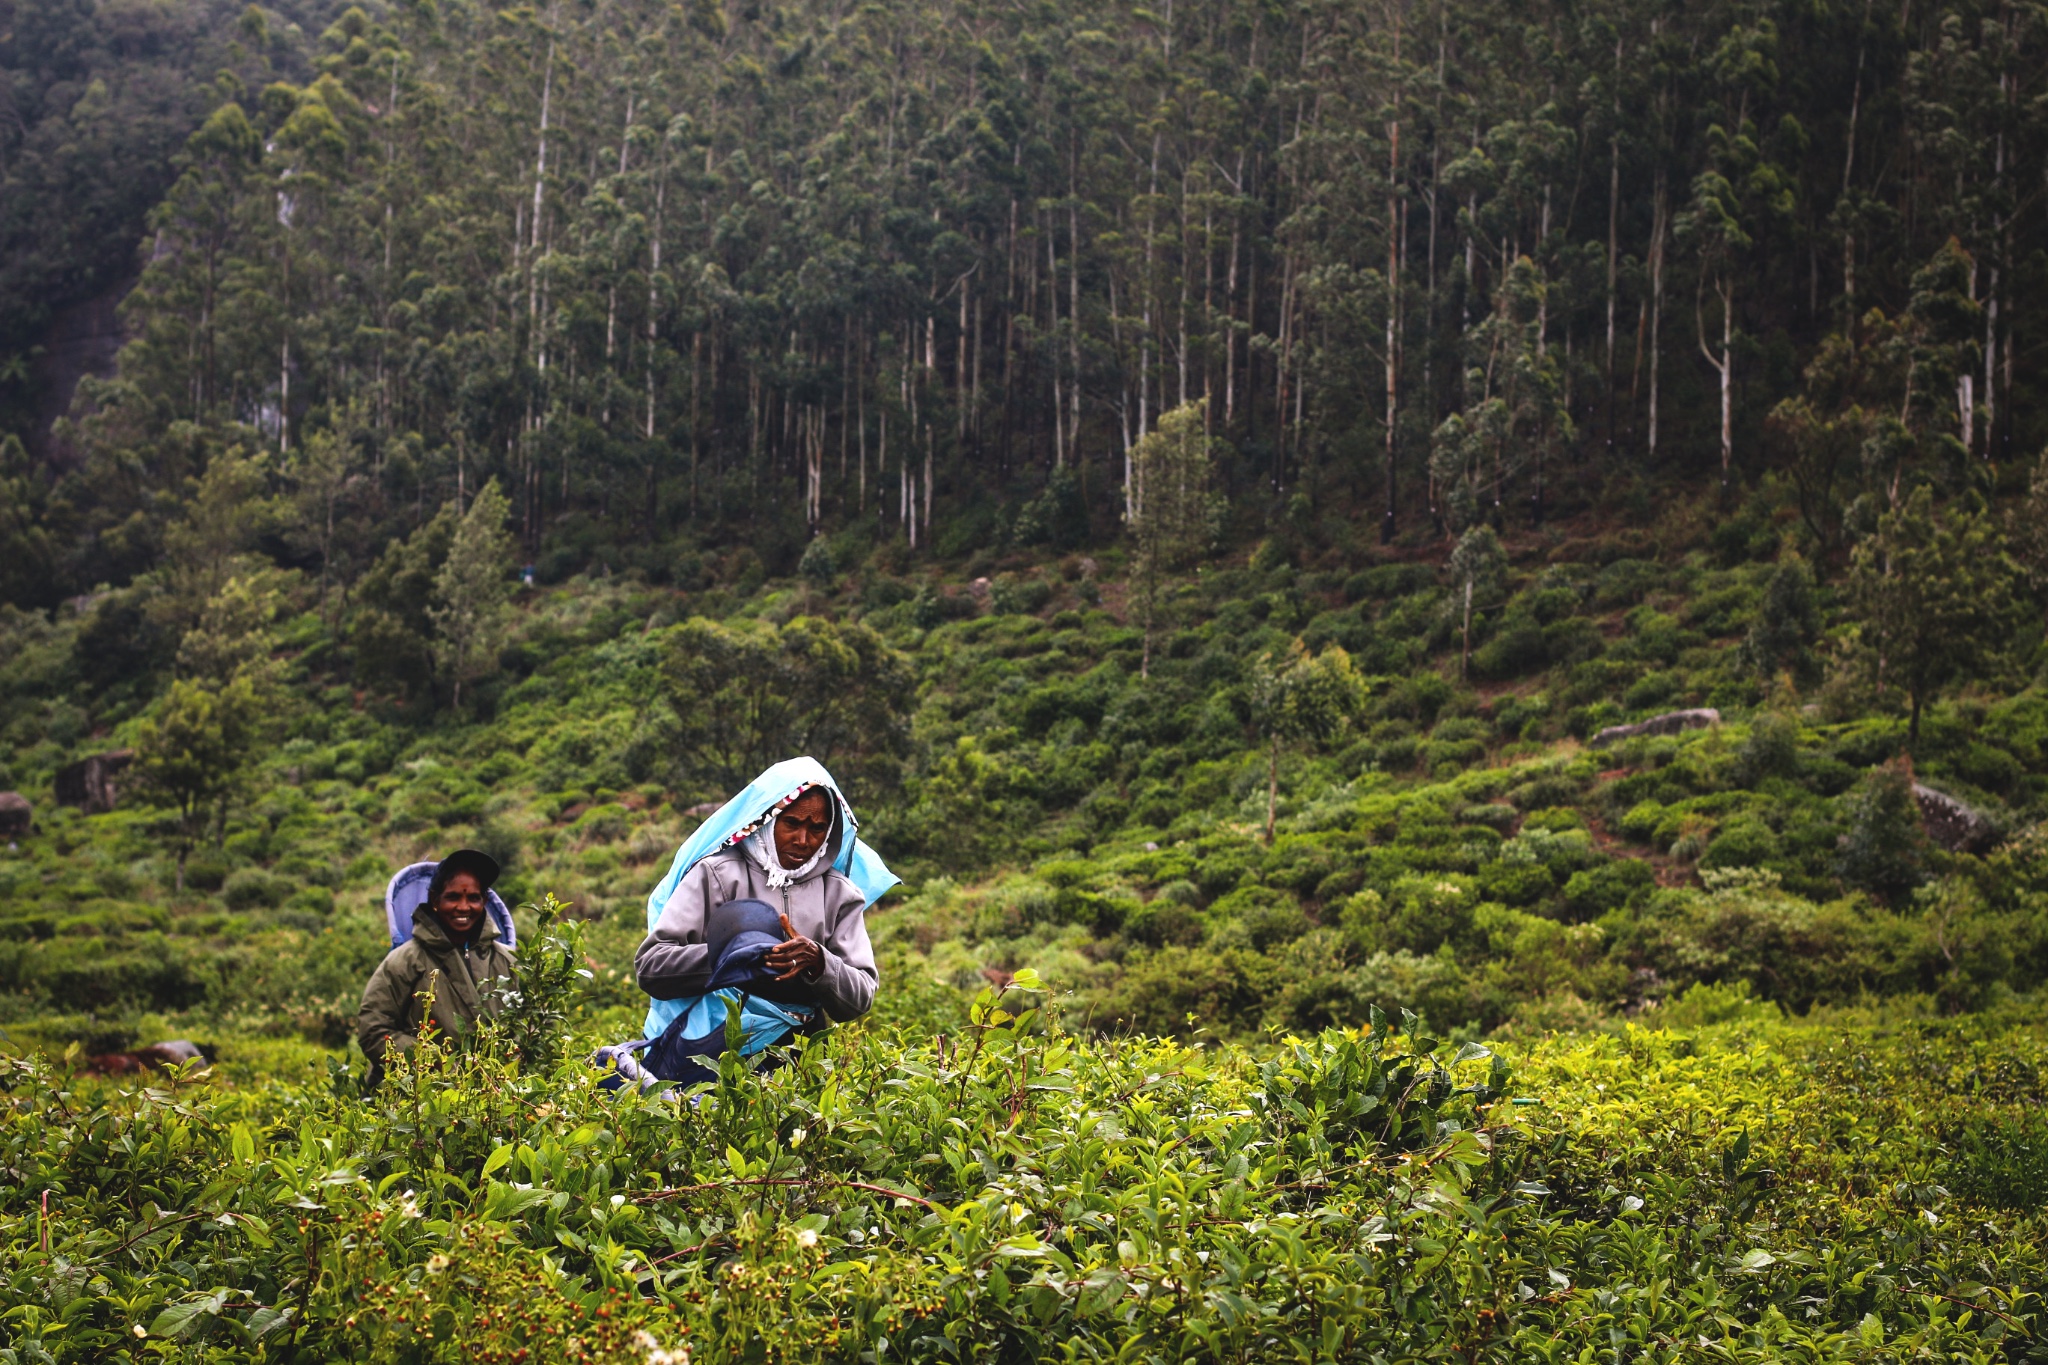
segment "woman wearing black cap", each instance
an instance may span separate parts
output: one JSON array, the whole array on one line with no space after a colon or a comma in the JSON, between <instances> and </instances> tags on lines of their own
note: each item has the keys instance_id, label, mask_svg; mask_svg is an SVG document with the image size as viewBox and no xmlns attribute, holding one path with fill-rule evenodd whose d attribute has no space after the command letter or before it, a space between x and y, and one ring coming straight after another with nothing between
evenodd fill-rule
<instances>
[{"instance_id":1,"label":"woman wearing black cap","mask_svg":"<svg viewBox=\"0 0 2048 1365\"><path fill-rule=\"evenodd\" d=\"M414 911L412 938L390 951L365 987L357 1030L362 1050L372 1063L372 1083L380 1079L386 1059L411 1050L427 1016L427 995L432 997L431 1020L445 1038L460 1039L481 1019L495 1017L498 1007L494 984L512 976L513 955L497 938L497 929L486 909L486 895L499 873L498 863L486 854L466 849L451 853L437 865L426 900Z\"/></svg>"}]
</instances>

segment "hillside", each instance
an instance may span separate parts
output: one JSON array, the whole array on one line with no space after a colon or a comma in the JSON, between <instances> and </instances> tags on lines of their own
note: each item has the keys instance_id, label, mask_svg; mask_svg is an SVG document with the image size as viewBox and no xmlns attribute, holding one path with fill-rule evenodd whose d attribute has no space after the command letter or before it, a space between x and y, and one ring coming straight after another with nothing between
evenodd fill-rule
<instances>
[{"instance_id":1,"label":"hillside","mask_svg":"<svg viewBox=\"0 0 2048 1365\"><path fill-rule=\"evenodd\" d=\"M395 866L473 842L507 861L513 900L553 890L594 924L600 1003L625 1006L646 893L705 802L787 747L814 747L847 774L872 838L910 879L874 918L899 970L975 989L986 974L1030 966L1075 995L1092 1026L1239 1033L1363 1022L1368 1006L1415 1008L1446 1030L1588 1024L1674 1001L1696 983L1736 984L1796 1012L1902 993L1946 1013L2034 989L2045 964L2032 827L2042 813L2044 697L2018 672L1937 698L1908 757L1904 702L1845 669L1807 694L1757 656L1774 631L1816 658L1849 642L1799 562L1729 564L1708 545L1684 549L1680 522L1602 564L1562 530L1517 544L1522 561L1478 620L1469 684L1458 684L1458 619L1437 569L1405 559L1298 569L1274 547L1187 578L1143 677L1143 632L1117 620L1116 559L1021 562L969 583L880 568L691 594L613 579L522 591L496 674L477 683L472 714L431 719L336 678L318 612L273 603L275 728L196 827L132 798L90 817L50 802L54 769L77 753L131 743L158 715L125 687L95 688L96 651L124 610L119 594L52 622L9 617L8 779L38 798L38 833L5 862L6 983L15 1020L187 1011L260 1017L342 1044L357 985L381 952L381 886ZM1275 837L1264 837L1269 770L1258 678L1299 641L1303 650L1343 651L1364 684L1363 710L1322 742L1280 744ZM1985 827L1972 851L1951 852L1922 833L1907 774L1974 808ZM1708 705L1719 725L1592 746L1599 727ZM765 677L821 709L742 734L743 700ZM826 647L852 640L867 660L820 675Z\"/></svg>"},{"instance_id":2,"label":"hillside","mask_svg":"<svg viewBox=\"0 0 2048 1365\"><path fill-rule=\"evenodd\" d=\"M2046 1361L2042 1000L2048 997L2048 433L2042 394L2048 14L2038 3L1449 5L659 3L0 1L0 1362L1264 1360ZM642 1026L631 961L674 850L730 792L794 753L827 763L903 885L866 912L883 977L874 1012L688 1096L605 1092L584 1058ZM374 1088L354 1032L394 870L468 844L497 857L520 924L519 997L470 1047L429 1041ZM190 1066L130 1053L173 1038L199 1045Z\"/></svg>"}]
</instances>

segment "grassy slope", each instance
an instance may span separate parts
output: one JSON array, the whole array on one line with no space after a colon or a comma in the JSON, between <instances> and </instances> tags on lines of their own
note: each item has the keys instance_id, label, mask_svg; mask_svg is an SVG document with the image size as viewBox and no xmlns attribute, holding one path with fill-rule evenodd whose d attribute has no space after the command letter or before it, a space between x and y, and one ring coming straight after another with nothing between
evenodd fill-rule
<instances>
[{"instance_id":1,"label":"grassy slope","mask_svg":"<svg viewBox=\"0 0 2048 1365\"><path fill-rule=\"evenodd\" d=\"M123 703L66 690L79 627L14 620L13 776L39 801L39 835L0 864L0 973L12 987L14 1025L101 1042L172 1028L344 1039L355 990L380 951L377 902L392 867L476 840L512 855L514 899L551 888L592 918L600 974L590 1005L630 1013L629 962L645 892L692 822L683 809L718 792L667 788L653 683L666 622L688 612L785 618L804 611L855 612L904 650L919 680L913 775L869 829L911 882L873 921L892 960L972 989L985 973L1031 965L1084 996L1092 1021L1172 1031L1193 1015L1220 1032L1360 1021L1368 1004L1418 1006L1445 1029L1572 1023L1674 995L1693 980L1738 980L1795 1008L1905 991L1973 1005L2038 979L2037 922L2025 869L1936 857L1936 869L1967 874L1983 960L1956 966L1920 908L1844 897L1834 869L1849 793L1865 770L1898 750L1901 724L1834 685L1802 700L1743 670L1738 653L1769 566L1719 566L1705 550L1658 562L1567 542L1525 546L1517 594L1483 622L1474 687L1461 689L1434 571L1412 562L1301 571L1279 562L1211 571L1181 590L1151 678L1138 680L1139 634L1114 617L1121 586L1075 559L998 574L991 607L957 583L864 577L686 597L622 583L581 581L534 597L490 721L415 729L323 677L331 651L311 616L291 627L304 681L288 739L264 764L220 851L196 860L197 890L176 896L147 810L87 818L49 803L49 773L72 748L119 742ZM1333 752L1284 755L1281 839L1262 845L1265 761L1246 729L1246 662L1294 637L1347 646L1374 679L1371 715ZM2018 829L2041 810L2048 701L2016 680L1935 708L1918 769ZM1681 704L1720 705L1728 725L1591 752L1580 739L1596 725ZM1724 885L1702 894L1694 872L1719 870ZM196 1010L191 1023L136 1017Z\"/></svg>"},{"instance_id":2,"label":"grassy slope","mask_svg":"<svg viewBox=\"0 0 2048 1365\"><path fill-rule=\"evenodd\" d=\"M261 1159L305 1169L323 1132L372 1173L414 1172L429 1212L337 1268L307 1320L321 1351L452 1314L447 1348L474 1358L512 1339L476 1314L523 1299L566 1322L602 1300L605 1189L706 1183L684 1208L606 1234L651 1258L713 1243L667 1263L664 1301L628 1315L666 1340L758 1331L794 1359L945 1328L962 1344L1145 1340L1166 1354L1193 1349L1196 1327L1253 1358L1313 1330L1400 1347L1396 1302L1417 1305L1417 1341L1520 1360L1628 1350L1647 1359L2028 1358L2040 1265L2042 1033L2014 1011L1956 1024L1915 1021L1943 987L1930 911L1843 896L1831 873L1846 791L1898 742L1896 717L1844 718L1853 694L1786 703L1735 662L1765 569L1689 558L1544 566L1526 550L1518 598L1490 621L1478 687L1442 683L1448 641L1430 572L1415 566L1227 569L1188 589L1152 680L1134 680L1139 641L1078 563L1021 568L997 587L1029 613L966 612L888 577L688 600L626 584L576 583L526 603L520 667L486 723L412 730L320 679L318 623L297 622L306 699L197 891L173 896L147 811L85 818L42 801L58 758L91 725L120 738L119 700L89 710L61 686L75 626L15 631L12 779L39 797L39 835L0 865L11 1038L95 1047L180 1032L223 1044L224 1093L155 1099L72 1082L71 1113L121 1115L113 1131L182 1133L150 1176L161 1208L274 1206L258 1170L232 1177L241 1122ZM535 1180L575 1196L540 1218L494 1210L480 1183L436 1184L401 1091L372 1112L329 1095L325 1069L383 941L378 896L391 867L465 841L518 850L512 891L554 890L584 907L597 971L574 1025L585 1040L622 1036L639 1017L629 969L646 891L688 828L697 792L634 779L663 622L686 611L780 615L857 609L906 652L920 678L912 784L873 828L913 884L872 919L890 974L877 1020L838 1039L838 1066L892 1078L886 1104L821 1120L814 1082L772 1084L739 1128L625 1119L570 1077L435 1086L427 1123L451 1172L506 1144L544 1154L609 1144ZM1341 1104L1357 1085L1326 1076L1339 1035L1238 1047L1077 1043L1019 1132L1015 1058L994 1047L957 1083L962 1000L987 972L1029 965L1060 984L1070 1027L1122 1020L1217 1037L1363 1021L1370 1004L1417 1004L1454 1034L1493 1027L1529 1106L1492 1105L1497 1157L1467 1168L1431 1134L1363 1156L1266 1102L1276 1064ZM247 1294L187 1330L228 1350L260 1303L284 1303L284 1252L246 1246L211 1223L144 1238L122 1200L88 1192L123 1178L88 1120L65 1131L47 1079L16 1073L9 1184L65 1188L52 1256L119 1272L81 1297L41 1245L30 1196L5 1201L14 1341L51 1336L68 1303L75 1350L104 1355L130 1326L231 1284ZM1294 635L1346 644L1375 677L1373 715L1343 747L1284 763L1281 839L1262 843L1264 761L1241 724L1242 662ZM2039 702L2030 690L1970 695L1935 712L1920 768L2022 827L2040 806ZM1979 1004L2027 986L2032 883L2010 860L1936 862L2007 917L2004 967L1974 985ZM804 1149L803 1178L866 1179L932 1195L947 1216L831 1184L767 1200L726 1186L731 1164L778 1161L797 1125L832 1137ZM1581 736L1604 720L1708 701L1728 712L1722 729L1592 753ZM1641 1001L1656 970L1664 1030L1539 1038ZM312 1219L367 1219L398 1196L333 1186ZM1174 1315L1160 1291L1200 1264L1206 1315ZM1557 656L1503 662L1519 611ZM1795 742L1758 757L1755 716L1788 712ZM424 1270L437 1253L506 1292ZM1161 1212L1159 1152L1188 1196ZM1904 994L1876 1014L1842 1011L1871 991ZM1749 992L1817 1009L1795 1025ZM1242 1141L1276 1144L1260 1161L1233 1175ZM734 1254L746 1281L705 1277Z\"/></svg>"}]
</instances>

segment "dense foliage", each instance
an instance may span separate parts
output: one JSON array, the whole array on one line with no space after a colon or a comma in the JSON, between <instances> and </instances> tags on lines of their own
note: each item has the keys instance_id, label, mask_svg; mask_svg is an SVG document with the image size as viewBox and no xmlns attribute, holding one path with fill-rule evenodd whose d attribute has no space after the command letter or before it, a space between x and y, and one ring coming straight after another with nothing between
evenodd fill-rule
<instances>
[{"instance_id":1,"label":"dense foliage","mask_svg":"<svg viewBox=\"0 0 2048 1365\"><path fill-rule=\"evenodd\" d=\"M383 703L322 678L335 654L310 581L261 635L263 662L234 662L193 628L179 665L239 680L146 697L134 683L94 684L101 649L129 647L101 614L7 617L5 781L39 795L38 832L0 862L0 999L10 1019L55 1041L131 1035L164 1012L344 1042L355 993L382 948L380 892L393 867L469 842L503 859L514 899L554 889L589 925L598 999L625 1002L648 889L698 816L758 756L810 742L846 770L869 834L911 883L870 916L891 966L975 990L987 974L1033 965L1084 1002L1076 1020L1166 1032L1362 1024L1370 1006L1417 1008L1444 1031L1568 1025L1654 1008L1698 983L1737 983L1794 1011L1894 994L1957 1012L2035 989L2048 971L2040 848L2048 700L2017 665L2032 645L1995 651L1997 674L1935 691L1910 750L1907 698L1858 663L1859 636L1798 562L1725 566L1698 550L1672 559L1527 565L1476 618L1471 684L1455 684L1461 601L1427 566L1394 562L1347 575L1273 562L1203 571L1176 591L1145 677L1143 631L1110 614L1125 585L1081 562L999 574L984 593L886 573L690 595L615 580L525 592L506 622L505 649L460 716L424 725L396 691ZM142 785L101 816L48 804L54 770L79 750L140 744L145 774L199 751L205 802ZM1684 705L1720 707L1719 725L1587 747L1598 728ZM165 737L253 694L245 748L172 749ZM1977 833L1953 851L1924 834L1915 784L1972 811ZM1833 661L1799 691L1800 654Z\"/></svg>"},{"instance_id":2,"label":"dense foliage","mask_svg":"<svg viewBox=\"0 0 2048 1365\"><path fill-rule=\"evenodd\" d=\"M3 294L24 318L61 295L50 253L95 279L133 268L104 238L160 187L118 376L79 402L59 466L10 491L45 532L8 541L25 563L11 595L41 604L151 570L163 555L156 509L228 448L270 451L266 479L300 494L276 533L322 578L358 579L385 546L495 475L542 581L605 565L688 586L758 563L787 574L817 532L852 531L951 556L1004 541L1065 547L1108 532L1136 505L1133 449L1167 410L1202 402L1239 536L1290 518L1421 538L1573 511L1607 477L1731 491L1771 470L1790 479L1807 534L1830 554L1923 480L1957 492L2038 449L2044 78L2048 33L2039 4L1961 0L1896 7L1634 3L1524 8L1374 5L853 9L824 4L377 5L322 9L325 27L253 7L234 25L207 11L22 0L1 50L18 119L0 121L15 270ZM193 73L163 113L128 107L95 62L145 83L137 48ZM174 159L163 148L185 102L210 108ZM147 170L113 174L90 150L110 140Z\"/></svg>"},{"instance_id":3,"label":"dense foliage","mask_svg":"<svg viewBox=\"0 0 2048 1365\"><path fill-rule=\"evenodd\" d=\"M137 254L149 214L177 176L176 155L207 112L231 92L309 76L304 27L318 31L317 7L287 0L258 12L225 0L191 0L176 4L107 4L57 0L10 0L0 11L0 434L26 435L63 411L50 409L77 379L76 359L50 356L50 346L76 340L52 335L52 321L66 309L97 300L118 301L144 267Z\"/></svg>"},{"instance_id":4,"label":"dense foliage","mask_svg":"<svg viewBox=\"0 0 2048 1365\"><path fill-rule=\"evenodd\" d=\"M0 1001L10 1102L0 1120L0 1365L92 1359L954 1359L2043 1360L2041 1034L2014 1023L2048 988L2048 465L2040 451L2045 17L2038 3L1182 6L1006 9L717 3L190 5L0 0L0 782L34 807L0 854ZM704 813L767 762L803 750L831 763L904 887L873 910L881 1011L765 1079L731 1071L697 1103L597 1091L579 1056L638 1028L631 964L650 886ZM392 869L465 843L491 852L522 915L517 1005L479 1053L427 1051L367 1098L350 1032ZM67 310L136 276L121 359L46 430ZM219 1050L213 1071L114 1086L96 1055L182 1033ZM64 770L92 755L113 775L111 809L83 810Z\"/></svg>"},{"instance_id":5,"label":"dense foliage","mask_svg":"<svg viewBox=\"0 0 2048 1365\"><path fill-rule=\"evenodd\" d=\"M839 1031L760 1081L734 1067L696 1103L594 1090L588 1071L523 1074L489 1055L421 1051L366 1103L347 1074L250 1077L230 1089L188 1076L125 1095L38 1061L9 1063L0 1175L8 1359L522 1360L1201 1359L2032 1360L2041 1356L2042 1043L2038 1031L1987 1026L1828 1030L1740 1027L1545 1044L1508 1063L1385 1028L1286 1039L1258 1052L1156 1043L1090 1044L1002 1012L988 996L934 1039L909 1025Z\"/></svg>"}]
</instances>

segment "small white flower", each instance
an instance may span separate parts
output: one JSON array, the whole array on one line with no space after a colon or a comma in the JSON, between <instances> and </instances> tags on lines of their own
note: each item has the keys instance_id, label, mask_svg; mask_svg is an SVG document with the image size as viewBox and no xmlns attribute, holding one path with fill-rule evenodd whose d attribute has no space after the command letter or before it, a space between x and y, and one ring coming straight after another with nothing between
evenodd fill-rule
<instances>
[{"instance_id":1,"label":"small white flower","mask_svg":"<svg viewBox=\"0 0 2048 1365\"><path fill-rule=\"evenodd\" d=\"M623 1205L626 1198L623 1194L615 1194L610 1197L610 1204L615 1209Z\"/></svg>"},{"instance_id":2,"label":"small white flower","mask_svg":"<svg viewBox=\"0 0 2048 1365\"><path fill-rule=\"evenodd\" d=\"M1631 1212L1638 1211L1643 1207L1644 1201L1639 1197L1631 1195L1623 1198L1621 1202L1624 1210Z\"/></svg>"},{"instance_id":3,"label":"small white flower","mask_svg":"<svg viewBox=\"0 0 2048 1365\"><path fill-rule=\"evenodd\" d=\"M687 1345L680 1345L673 1351L665 1350L653 1335L642 1328L635 1332L633 1340L636 1347L644 1353L646 1365L689 1365L690 1357Z\"/></svg>"},{"instance_id":4,"label":"small white flower","mask_svg":"<svg viewBox=\"0 0 2048 1365\"><path fill-rule=\"evenodd\" d=\"M789 1144L793 1149L801 1146L807 1135L805 1129L798 1127L791 1135Z\"/></svg>"},{"instance_id":5,"label":"small white flower","mask_svg":"<svg viewBox=\"0 0 2048 1365\"><path fill-rule=\"evenodd\" d=\"M429 1275L438 1275L444 1273L451 1264L450 1258L444 1254L437 1253L428 1259L425 1268Z\"/></svg>"},{"instance_id":6,"label":"small white flower","mask_svg":"<svg viewBox=\"0 0 2048 1365\"><path fill-rule=\"evenodd\" d=\"M796 1236L796 1241L800 1247L808 1249L816 1246L819 1240L816 1232L808 1228L798 1229Z\"/></svg>"},{"instance_id":7,"label":"small white flower","mask_svg":"<svg viewBox=\"0 0 2048 1365\"><path fill-rule=\"evenodd\" d=\"M133 1334L139 1339L146 1338L148 1334L147 1329L142 1325L138 1323L133 1325L132 1330Z\"/></svg>"}]
</instances>

